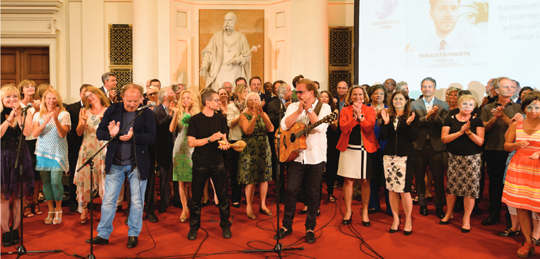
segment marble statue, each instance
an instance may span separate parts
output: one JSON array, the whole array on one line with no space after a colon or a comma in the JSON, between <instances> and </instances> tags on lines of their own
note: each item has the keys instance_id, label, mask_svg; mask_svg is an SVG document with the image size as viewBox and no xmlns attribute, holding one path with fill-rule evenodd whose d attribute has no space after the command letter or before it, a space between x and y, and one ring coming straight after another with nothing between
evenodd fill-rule
<instances>
[{"instance_id":1,"label":"marble statue","mask_svg":"<svg viewBox=\"0 0 540 259\"><path fill-rule=\"evenodd\" d=\"M201 76L205 78L206 82L206 87L210 87L216 91L221 87L224 82L235 82L235 78L242 77L249 79L251 76L251 53L257 50L258 46L250 49L246 36L242 33L234 30L237 19L234 13L230 12L225 15L223 30L214 33L208 44L202 51L202 64L199 71Z\"/></svg>"}]
</instances>

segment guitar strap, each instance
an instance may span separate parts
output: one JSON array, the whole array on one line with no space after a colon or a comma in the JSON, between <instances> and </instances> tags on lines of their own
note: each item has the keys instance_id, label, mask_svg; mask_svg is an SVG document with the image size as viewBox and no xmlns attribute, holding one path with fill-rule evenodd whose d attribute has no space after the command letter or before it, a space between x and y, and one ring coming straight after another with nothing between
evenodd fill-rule
<instances>
[{"instance_id":1,"label":"guitar strap","mask_svg":"<svg viewBox=\"0 0 540 259\"><path fill-rule=\"evenodd\" d=\"M315 114L318 116L322 107L322 104L324 104L320 101L319 100L314 110Z\"/></svg>"}]
</instances>

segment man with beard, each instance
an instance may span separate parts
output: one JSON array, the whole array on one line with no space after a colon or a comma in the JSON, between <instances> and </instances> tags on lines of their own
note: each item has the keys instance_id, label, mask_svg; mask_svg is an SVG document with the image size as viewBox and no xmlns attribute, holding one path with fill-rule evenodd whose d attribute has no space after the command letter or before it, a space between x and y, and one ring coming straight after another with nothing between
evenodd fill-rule
<instances>
[{"instance_id":1,"label":"man with beard","mask_svg":"<svg viewBox=\"0 0 540 259\"><path fill-rule=\"evenodd\" d=\"M233 82L237 77L251 78L251 51L246 36L242 33L234 30L237 19L235 14L231 12L225 15L225 20L222 31L219 31L214 34L202 52L202 65L200 69L200 76L204 77L206 81L206 87L210 87L216 91L222 86L224 82Z\"/></svg>"}]
</instances>

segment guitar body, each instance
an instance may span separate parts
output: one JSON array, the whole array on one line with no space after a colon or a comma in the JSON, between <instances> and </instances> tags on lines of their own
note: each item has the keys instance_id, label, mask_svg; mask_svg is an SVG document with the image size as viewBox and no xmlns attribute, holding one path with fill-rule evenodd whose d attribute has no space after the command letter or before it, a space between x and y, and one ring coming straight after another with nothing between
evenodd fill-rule
<instances>
[{"instance_id":1,"label":"guitar body","mask_svg":"<svg viewBox=\"0 0 540 259\"><path fill-rule=\"evenodd\" d=\"M283 131L280 127L276 132L275 144L277 150L277 137L279 133L281 135L280 140L280 154L279 161L285 163L290 162L297 158L300 152L307 149L306 140L307 136L303 135L297 138L294 134L302 130L306 127L304 123L295 123L288 131Z\"/></svg>"}]
</instances>

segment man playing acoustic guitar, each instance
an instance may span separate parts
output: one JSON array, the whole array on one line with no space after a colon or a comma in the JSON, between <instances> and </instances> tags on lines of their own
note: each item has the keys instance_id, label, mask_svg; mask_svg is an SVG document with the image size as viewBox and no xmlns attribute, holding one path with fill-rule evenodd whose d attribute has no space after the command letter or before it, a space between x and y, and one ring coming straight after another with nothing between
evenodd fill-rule
<instances>
[{"instance_id":1,"label":"man playing acoustic guitar","mask_svg":"<svg viewBox=\"0 0 540 259\"><path fill-rule=\"evenodd\" d=\"M292 233L292 225L295 213L297 194L302 183L304 176L307 182L306 186L308 199L307 203L308 209L306 223L306 238L308 243L314 243L316 239L314 231L316 224L316 216L319 209L320 199L320 188L326 161L326 152L327 148L326 133L328 125L323 123L315 128L308 134L306 139L307 149L299 153L299 156L290 163L288 167L288 175L287 188L285 200L285 209L283 221L283 227L279 231L280 239ZM302 79L297 84L296 91L299 101L289 105L281 122L281 129L288 130L296 123L302 123L306 125L315 123L331 113L331 109L328 104L324 104L317 99L318 96L317 85L309 79Z\"/></svg>"}]
</instances>

